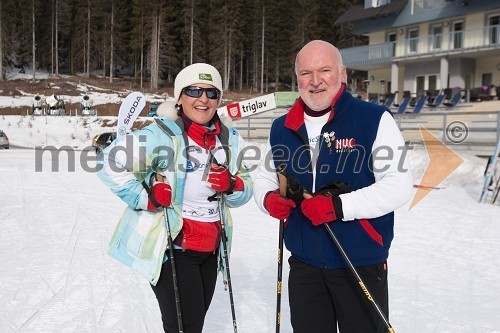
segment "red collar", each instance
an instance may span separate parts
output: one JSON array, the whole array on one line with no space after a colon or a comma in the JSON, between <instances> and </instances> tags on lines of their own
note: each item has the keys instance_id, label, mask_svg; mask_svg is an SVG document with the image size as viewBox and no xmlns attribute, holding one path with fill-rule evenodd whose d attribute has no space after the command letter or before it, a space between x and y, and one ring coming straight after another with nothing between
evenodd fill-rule
<instances>
[{"instance_id":1,"label":"red collar","mask_svg":"<svg viewBox=\"0 0 500 333\"><path fill-rule=\"evenodd\" d=\"M199 146L208 150L214 149L216 145L216 137L220 132L220 124L214 119L211 121L215 128L210 129L205 126L193 122L182 113L181 116L184 123L184 128L188 136L189 137L196 142Z\"/></svg>"},{"instance_id":2,"label":"red collar","mask_svg":"<svg viewBox=\"0 0 500 333\"><path fill-rule=\"evenodd\" d=\"M304 102L301 97L300 97L292 107L289 111L286 117L284 125L288 128L294 130L298 130L304 123L304 110L306 106ZM343 83L336 95L330 103L331 111L328 121L331 121L334 117L335 112L334 109L334 105L338 99L345 90L345 86Z\"/></svg>"}]
</instances>

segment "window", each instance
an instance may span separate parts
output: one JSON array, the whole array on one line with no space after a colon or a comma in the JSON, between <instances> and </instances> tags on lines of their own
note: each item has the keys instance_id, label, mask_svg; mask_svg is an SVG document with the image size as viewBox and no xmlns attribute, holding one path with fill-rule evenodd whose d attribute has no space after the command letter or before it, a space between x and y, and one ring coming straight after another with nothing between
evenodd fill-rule
<instances>
[{"instance_id":1,"label":"window","mask_svg":"<svg viewBox=\"0 0 500 333\"><path fill-rule=\"evenodd\" d=\"M371 1L372 3L372 7L378 7L389 4L390 2L390 0L373 0Z\"/></svg>"},{"instance_id":2,"label":"window","mask_svg":"<svg viewBox=\"0 0 500 333\"><path fill-rule=\"evenodd\" d=\"M429 75L428 80L428 90L437 90L437 76L435 75Z\"/></svg>"},{"instance_id":3,"label":"window","mask_svg":"<svg viewBox=\"0 0 500 333\"><path fill-rule=\"evenodd\" d=\"M484 86L488 86L492 85L492 73L483 73L482 76L482 85Z\"/></svg>"},{"instance_id":4,"label":"window","mask_svg":"<svg viewBox=\"0 0 500 333\"><path fill-rule=\"evenodd\" d=\"M440 50L441 48L443 32L443 27L440 25L436 25L431 28L431 33L432 31L431 38L431 50Z\"/></svg>"},{"instance_id":5,"label":"window","mask_svg":"<svg viewBox=\"0 0 500 333\"><path fill-rule=\"evenodd\" d=\"M488 21L489 25L488 27L489 41L490 44L496 44L500 43L500 35L499 37L500 31L500 15L492 15L494 16L490 16Z\"/></svg>"},{"instance_id":6,"label":"window","mask_svg":"<svg viewBox=\"0 0 500 333\"><path fill-rule=\"evenodd\" d=\"M417 94L425 90L425 76L417 76L416 79L416 88Z\"/></svg>"},{"instance_id":7,"label":"window","mask_svg":"<svg viewBox=\"0 0 500 333\"><path fill-rule=\"evenodd\" d=\"M458 49L463 48L463 37L464 23L462 22L456 22L454 23L453 24L453 47L454 49Z\"/></svg>"},{"instance_id":8,"label":"window","mask_svg":"<svg viewBox=\"0 0 500 333\"><path fill-rule=\"evenodd\" d=\"M440 83L439 76L436 74L429 74L427 75L420 75L415 77L415 88L418 95L422 95L426 90L438 90L439 85L440 87Z\"/></svg>"},{"instance_id":9,"label":"window","mask_svg":"<svg viewBox=\"0 0 500 333\"><path fill-rule=\"evenodd\" d=\"M447 2L442 0L411 0L410 6L411 15L415 15L429 12L433 12L438 11L446 7L447 6Z\"/></svg>"},{"instance_id":10,"label":"window","mask_svg":"<svg viewBox=\"0 0 500 333\"><path fill-rule=\"evenodd\" d=\"M395 32L389 32L387 35L386 40L391 43L390 48L391 46L391 53L392 57L395 57L396 55L396 47L397 33Z\"/></svg>"},{"instance_id":11,"label":"window","mask_svg":"<svg viewBox=\"0 0 500 333\"><path fill-rule=\"evenodd\" d=\"M408 35L408 43L409 53L415 53L417 52L418 40L418 29L410 29Z\"/></svg>"}]
</instances>

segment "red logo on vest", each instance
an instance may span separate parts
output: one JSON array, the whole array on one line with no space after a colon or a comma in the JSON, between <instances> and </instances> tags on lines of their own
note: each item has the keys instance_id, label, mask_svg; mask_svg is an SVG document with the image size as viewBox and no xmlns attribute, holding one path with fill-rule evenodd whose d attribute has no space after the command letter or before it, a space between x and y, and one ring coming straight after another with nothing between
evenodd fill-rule
<instances>
[{"instance_id":1,"label":"red logo on vest","mask_svg":"<svg viewBox=\"0 0 500 333\"><path fill-rule=\"evenodd\" d=\"M348 138L344 139L339 139L335 140L335 148L336 152L349 152L353 150L356 144L355 139L356 138Z\"/></svg>"}]
</instances>

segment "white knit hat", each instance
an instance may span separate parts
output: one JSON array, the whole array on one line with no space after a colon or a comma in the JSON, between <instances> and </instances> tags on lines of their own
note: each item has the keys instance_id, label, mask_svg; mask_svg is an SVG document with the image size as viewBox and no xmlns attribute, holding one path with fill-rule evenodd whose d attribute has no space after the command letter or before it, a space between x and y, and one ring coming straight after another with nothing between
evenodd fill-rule
<instances>
[{"instance_id":1,"label":"white knit hat","mask_svg":"<svg viewBox=\"0 0 500 333\"><path fill-rule=\"evenodd\" d=\"M219 100L220 103L222 95L222 80L220 75L217 69L211 65L204 63L196 63L186 67L180 71L177 75L175 79L174 88L174 95L175 101L178 101L180 97L183 88L187 87L191 85L199 83L203 83L212 85L220 91L221 93Z\"/></svg>"}]
</instances>

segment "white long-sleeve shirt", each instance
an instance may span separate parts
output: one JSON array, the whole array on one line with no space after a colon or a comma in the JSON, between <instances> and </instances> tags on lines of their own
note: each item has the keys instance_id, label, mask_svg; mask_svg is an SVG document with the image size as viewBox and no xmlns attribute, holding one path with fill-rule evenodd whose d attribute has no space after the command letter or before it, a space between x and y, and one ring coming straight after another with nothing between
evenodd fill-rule
<instances>
[{"instance_id":1,"label":"white long-sleeve shirt","mask_svg":"<svg viewBox=\"0 0 500 333\"><path fill-rule=\"evenodd\" d=\"M406 153L404 140L396 123L390 114L385 111L380 120L377 135L372 147L373 169L375 181L372 185L339 196L342 202L342 208L345 221L363 218L375 218L391 212L403 205L410 199L412 192L412 178ZM269 160L262 160L260 165L258 174L254 181L254 198L258 206L263 212L268 213L264 206L264 200L267 193L278 188L278 180L272 159L271 149L269 141L264 156ZM304 120L308 135L308 140L312 152L317 142L321 139L321 132L323 125L327 122L329 114L319 117L310 117L305 115ZM313 166L313 187L315 178L315 170ZM312 165L316 166L316 161L312 161Z\"/></svg>"}]
</instances>

